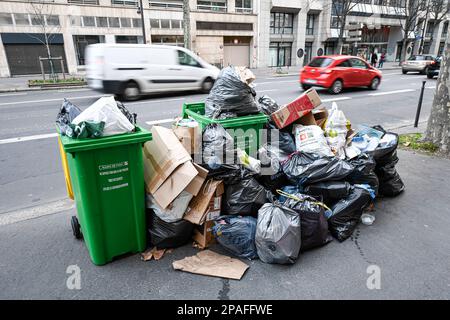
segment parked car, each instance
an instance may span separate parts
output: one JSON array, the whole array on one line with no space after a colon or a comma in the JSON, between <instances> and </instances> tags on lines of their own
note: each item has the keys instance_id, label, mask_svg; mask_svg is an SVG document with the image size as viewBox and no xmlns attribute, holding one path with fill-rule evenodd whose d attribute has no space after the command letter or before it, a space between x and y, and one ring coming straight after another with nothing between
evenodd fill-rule
<instances>
[{"instance_id":1,"label":"parked car","mask_svg":"<svg viewBox=\"0 0 450 320\"><path fill-rule=\"evenodd\" d=\"M382 72L371 66L364 60L356 56L340 55L331 55L329 56L320 56L316 57L306 66L300 72L300 82L303 89L306 90L313 86L328 88L329 92L334 94L338 94L345 88L365 86L375 91L379 86L382 78Z\"/></svg>"},{"instance_id":2,"label":"parked car","mask_svg":"<svg viewBox=\"0 0 450 320\"><path fill-rule=\"evenodd\" d=\"M402 73L405 74L410 71L420 72L422 74L427 74L427 71L430 64L434 61L436 57L432 55L411 55L410 58L402 63Z\"/></svg>"},{"instance_id":3,"label":"parked car","mask_svg":"<svg viewBox=\"0 0 450 320\"><path fill-rule=\"evenodd\" d=\"M89 45L86 50L86 62L87 82L89 87L109 94L115 94L126 100L137 100L141 95L153 93L192 90L200 90L208 93L220 71L218 68L209 64L189 50L175 46L136 44L102 44Z\"/></svg>"},{"instance_id":4,"label":"parked car","mask_svg":"<svg viewBox=\"0 0 450 320\"><path fill-rule=\"evenodd\" d=\"M431 79L439 75L440 65L440 63L442 58L441 56L437 56L430 64L427 69L427 78Z\"/></svg>"}]
</instances>

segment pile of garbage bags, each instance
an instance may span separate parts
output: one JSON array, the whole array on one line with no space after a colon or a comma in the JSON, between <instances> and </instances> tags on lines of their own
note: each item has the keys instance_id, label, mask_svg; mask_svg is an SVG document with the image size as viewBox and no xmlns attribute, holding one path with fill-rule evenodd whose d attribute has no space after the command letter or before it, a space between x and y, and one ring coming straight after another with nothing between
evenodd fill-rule
<instances>
[{"instance_id":1,"label":"pile of garbage bags","mask_svg":"<svg viewBox=\"0 0 450 320\"><path fill-rule=\"evenodd\" d=\"M227 129L215 120L202 128L202 160L195 162L208 170L208 179L223 182L224 190L221 200L220 216L212 220L211 232L217 243L234 256L246 259L259 259L265 263L282 264L293 264L299 259L303 252L323 246L335 239L341 242L349 238L362 219L363 215L373 215L375 200L380 197L391 197L399 195L406 188L395 167L399 160L397 155L398 135L388 132L379 126L370 127L361 125L355 128L334 102L330 110L321 110L321 118L310 117L308 121L295 121L283 127L270 118L264 128L267 139L259 143L257 154L252 157L236 146L234 139ZM252 83L254 76L247 70L230 66L222 70L205 102L205 115L213 119L235 118L261 112L270 115L282 108L275 100L265 95L257 99ZM175 247L189 242L189 235L193 227L176 212L167 211L165 220L157 207L153 204L149 232L152 244L161 248L168 246ZM306 110L303 114L305 119L310 111Z\"/></svg>"}]
</instances>

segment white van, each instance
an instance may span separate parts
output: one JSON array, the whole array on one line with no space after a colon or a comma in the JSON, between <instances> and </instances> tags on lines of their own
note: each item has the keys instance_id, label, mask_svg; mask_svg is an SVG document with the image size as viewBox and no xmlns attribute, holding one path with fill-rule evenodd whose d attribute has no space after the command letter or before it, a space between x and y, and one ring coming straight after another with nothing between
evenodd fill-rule
<instances>
[{"instance_id":1,"label":"white van","mask_svg":"<svg viewBox=\"0 0 450 320\"><path fill-rule=\"evenodd\" d=\"M102 91L106 93L118 95L125 100L135 100L145 94L186 90L201 90L208 93L221 70L209 64L189 50L177 46L134 44L101 44L89 45L86 50L86 69L88 86L93 89Z\"/></svg>"}]
</instances>

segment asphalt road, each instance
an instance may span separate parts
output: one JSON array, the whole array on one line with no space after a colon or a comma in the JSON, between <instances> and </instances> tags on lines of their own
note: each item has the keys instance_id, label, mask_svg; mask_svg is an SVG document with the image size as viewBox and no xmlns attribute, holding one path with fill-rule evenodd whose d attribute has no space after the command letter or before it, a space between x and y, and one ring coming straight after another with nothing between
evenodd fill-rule
<instances>
[{"instance_id":1,"label":"asphalt road","mask_svg":"<svg viewBox=\"0 0 450 320\"><path fill-rule=\"evenodd\" d=\"M10 93L0 95L0 214L33 206L41 205L65 198L64 182L55 132L55 119L63 98L67 98L82 108L86 108L103 94L87 89L68 90ZM336 101L353 124L381 124L388 128L411 124L414 120L422 80L427 80L422 111L421 121L425 121L428 117L433 97L436 80L428 80L424 76L416 74L402 75L399 70L385 71L380 88L376 91L361 89L348 90L339 95L332 95L323 90L319 90L323 103L327 108L331 107L332 101ZM173 118L181 114L182 103L203 101L207 95L189 92L190 93L163 95L148 97L135 102L126 103L127 108L138 114L138 124L148 128L155 122L170 123ZM258 95L269 95L281 104L291 101L301 93L296 76L280 77L260 77L255 83Z\"/></svg>"},{"instance_id":2,"label":"asphalt road","mask_svg":"<svg viewBox=\"0 0 450 320\"><path fill-rule=\"evenodd\" d=\"M74 212L74 204L67 199L55 132L54 121L63 97L67 97L84 109L101 95L89 90L68 90L7 94L0 95L0 244L0 299L20 298L117 299L343 299L415 299L450 299L450 283L448 272L450 261L450 237L448 231L450 212L446 202L450 177L449 160L441 159L400 151L398 170L407 187L406 192L394 199L384 199L377 202L375 214L376 220L373 226L360 225L351 239L341 243L334 241L323 248L306 252L294 266L269 265L256 260L246 262L250 267L242 279L237 281L193 275L172 270L173 261L198 252L189 245L177 249L158 262L141 262L138 255L128 256L102 267L96 267L91 263L84 242L73 239L69 221ZM321 97L328 108L334 99L353 124L381 124L387 128L399 127L413 122L423 75L401 75L399 71L386 71L379 91L353 90L334 96L321 91ZM202 101L206 95L190 93L181 95L157 96L126 104L129 109L138 114L138 122L146 127L161 120L165 123L181 113L181 103ZM268 94L280 103L288 102L300 94L296 77L266 78L256 81L258 94ZM65 284L69 276L66 272L69 265L77 265L81 271L81 290L69 290ZM421 121L425 121L429 114L436 80L427 80ZM381 273L381 288L372 290L367 287L368 266L378 266ZM214 246L213 251L223 252L219 246Z\"/></svg>"}]
</instances>

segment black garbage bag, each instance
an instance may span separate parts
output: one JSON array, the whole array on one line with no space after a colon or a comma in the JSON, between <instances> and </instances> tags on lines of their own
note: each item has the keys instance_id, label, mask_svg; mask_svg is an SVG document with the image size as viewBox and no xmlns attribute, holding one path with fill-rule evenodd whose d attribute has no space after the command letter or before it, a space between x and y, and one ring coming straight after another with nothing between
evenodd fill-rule
<instances>
[{"instance_id":1,"label":"black garbage bag","mask_svg":"<svg viewBox=\"0 0 450 320\"><path fill-rule=\"evenodd\" d=\"M374 126L374 128L384 133L382 139L385 139L389 135L391 143L383 145L382 143L373 151L370 154L374 157L376 164L374 171L378 178L379 184L378 194L382 196L393 197L398 195L405 190L405 186L403 182L395 168L398 161L397 150L399 139L397 133L387 132L380 126Z\"/></svg>"},{"instance_id":2,"label":"black garbage bag","mask_svg":"<svg viewBox=\"0 0 450 320\"><path fill-rule=\"evenodd\" d=\"M294 264L299 255L301 244L301 223L299 214L293 210L284 206L277 202L272 203L267 203L262 206L258 212L258 219L255 237L255 242L259 258L265 263L284 264Z\"/></svg>"},{"instance_id":3,"label":"black garbage bag","mask_svg":"<svg viewBox=\"0 0 450 320\"><path fill-rule=\"evenodd\" d=\"M137 118L137 114L136 113L132 113L126 108L122 102L118 101L116 101L117 106L119 109L125 116L133 125L136 125Z\"/></svg>"},{"instance_id":4,"label":"black garbage bag","mask_svg":"<svg viewBox=\"0 0 450 320\"><path fill-rule=\"evenodd\" d=\"M58 127L61 134L70 137L74 137L73 126L71 123L81 112L79 108L68 100L64 98L63 102L60 108L60 110L57 116L56 122Z\"/></svg>"},{"instance_id":5,"label":"black garbage bag","mask_svg":"<svg viewBox=\"0 0 450 320\"><path fill-rule=\"evenodd\" d=\"M335 205L331 207L332 211L332 215L328 220L328 224L332 235L339 241L342 242L352 235L355 228L359 222L364 208L371 202L371 195L366 189L355 187L354 186L346 198L339 200Z\"/></svg>"},{"instance_id":6,"label":"black garbage bag","mask_svg":"<svg viewBox=\"0 0 450 320\"><path fill-rule=\"evenodd\" d=\"M228 184L225 184L225 193L222 201L223 209L223 213L227 215L240 215L245 216L250 215L255 216L262 205L267 202L267 190L257 181L255 177L248 172L244 171L241 175L241 179L228 180Z\"/></svg>"},{"instance_id":7,"label":"black garbage bag","mask_svg":"<svg viewBox=\"0 0 450 320\"><path fill-rule=\"evenodd\" d=\"M326 157L315 154L302 152L296 152L291 154L288 160L284 161L282 164L283 171L292 183L299 185L306 185L323 181L337 181L342 180L354 170L353 166L345 161L335 157Z\"/></svg>"},{"instance_id":8,"label":"black garbage bag","mask_svg":"<svg viewBox=\"0 0 450 320\"><path fill-rule=\"evenodd\" d=\"M208 170L213 170L220 169L221 166L225 164L236 164L236 152L234 146L234 140L221 124L212 123L212 124L207 125L203 131L202 140L202 163L206 166Z\"/></svg>"},{"instance_id":9,"label":"black garbage bag","mask_svg":"<svg viewBox=\"0 0 450 320\"><path fill-rule=\"evenodd\" d=\"M270 120L264 127L266 131L267 135L267 145L271 145L272 147L280 150L279 157L282 161L286 158L291 154L297 151L296 148L295 141L290 131L280 130L276 127L274 123Z\"/></svg>"},{"instance_id":10,"label":"black garbage bag","mask_svg":"<svg viewBox=\"0 0 450 320\"><path fill-rule=\"evenodd\" d=\"M256 93L248 84L242 81L233 66L229 66L222 69L210 92L205 101L205 116L212 118L217 118L221 113L230 112L239 116L243 116L258 113L260 112L259 108L255 99Z\"/></svg>"},{"instance_id":11,"label":"black garbage bag","mask_svg":"<svg viewBox=\"0 0 450 320\"><path fill-rule=\"evenodd\" d=\"M346 180L352 184L368 184L374 191L377 195L379 185L379 181L377 176L374 170L376 166L376 162L372 156L366 153L363 153L355 158L347 161L354 167L353 172L347 176Z\"/></svg>"},{"instance_id":12,"label":"black garbage bag","mask_svg":"<svg viewBox=\"0 0 450 320\"><path fill-rule=\"evenodd\" d=\"M320 182L309 185L304 188L304 192L309 195L313 196L318 199L325 203L326 205L331 206L338 201L345 198L349 195L351 189L351 185L347 182L343 181L328 181L324 182Z\"/></svg>"},{"instance_id":13,"label":"black garbage bag","mask_svg":"<svg viewBox=\"0 0 450 320\"><path fill-rule=\"evenodd\" d=\"M259 105L262 112L263 112L267 115L270 115L275 112L280 108L276 101L270 97L266 95L262 95L258 100Z\"/></svg>"},{"instance_id":14,"label":"black garbage bag","mask_svg":"<svg viewBox=\"0 0 450 320\"><path fill-rule=\"evenodd\" d=\"M214 227L212 229L213 234L218 243L224 247L228 251L241 258L251 259L257 259L258 257L255 244L255 236L257 220L255 218L247 216L221 216L216 219Z\"/></svg>"},{"instance_id":15,"label":"black garbage bag","mask_svg":"<svg viewBox=\"0 0 450 320\"><path fill-rule=\"evenodd\" d=\"M329 230L324 206L317 202L317 200L312 197L298 193L294 193L289 198L288 196L283 204L285 206L296 211L300 215L301 227L301 251L305 251L311 249L322 246L333 240Z\"/></svg>"},{"instance_id":16,"label":"black garbage bag","mask_svg":"<svg viewBox=\"0 0 450 320\"><path fill-rule=\"evenodd\" d=\"M265 188L273 192L281 188L289 183L287 177L282 170L280 160L280 155L284 153L277 148L276 148L271 145L267 144L258 150L258 157L261 162L261 174L255 178L265 187Z\"/></svg>"},{"instance_id":17,"label":"black garbage bag","mask_svg":"<svg viewBox=\"0 0 450 320\"><path fill-rule=\"evenodd\" d=\"M183 219L176 222L168 223L159 218L152 209L147 209L147 224L148 236L150 244L157 247L159 249L171 248L175 248L183 245L187 243L191 240L194 228L194 224L193 224L188 221Z\"/></svg>"}]
</instances>

